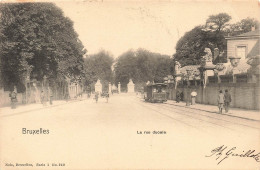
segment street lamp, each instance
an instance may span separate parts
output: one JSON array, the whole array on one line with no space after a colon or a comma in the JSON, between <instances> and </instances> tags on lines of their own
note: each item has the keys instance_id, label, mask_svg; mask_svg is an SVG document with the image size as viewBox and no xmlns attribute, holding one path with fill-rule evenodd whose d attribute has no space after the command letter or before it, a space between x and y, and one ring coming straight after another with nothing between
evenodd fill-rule
<instances>
[{"instance_id":1,"label":"street lamp","mask_svg":"<svg viewBox=\"0 0 260 170\"><path fill-rule=\"evenodd\" d=\"M187 74L187 89L186 102L186 106L190 106L190 90L189 87L190 89L190 84L189 79L191 75L192 71L191 69L188 69L186 70Z\"/></svg>"}]
</instances>

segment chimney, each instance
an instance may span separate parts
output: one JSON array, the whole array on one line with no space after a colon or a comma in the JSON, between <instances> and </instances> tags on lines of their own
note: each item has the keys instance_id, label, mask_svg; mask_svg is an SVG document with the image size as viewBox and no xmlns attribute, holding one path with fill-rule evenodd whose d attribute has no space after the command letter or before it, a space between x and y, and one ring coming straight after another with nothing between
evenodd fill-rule
<instances>
[{"instance_id":1,"label":"chimney","mask_svg":"<svg viewBox=\"0 0 260 170\"><path fill-rule=\"evenodd\" d=\"M251 31L255 31L255 26L252 26L251 29Z\"/></svg>"}]
</instances>

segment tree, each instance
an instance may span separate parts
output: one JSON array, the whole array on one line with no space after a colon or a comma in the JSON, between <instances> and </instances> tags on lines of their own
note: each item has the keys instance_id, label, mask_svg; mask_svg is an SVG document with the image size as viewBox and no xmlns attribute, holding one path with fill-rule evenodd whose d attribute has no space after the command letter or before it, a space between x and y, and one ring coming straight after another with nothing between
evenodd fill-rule
<instances>
[{"instance_id":1,"label":"tree","mask_svg":"<svg viewBox=\"0 0 260 170\"><path fill-rule=\"evenodd\" d=\"M162 56L158 56L156 68L154 79L155 82L162 82L160 83L164 82L164 79L163 78L169 75L171 75L171 69L173 68L174 64L173 60L168 56L166 55L160 55Z\"/></svg>"},{"instance_id":2,"label":"tree","mask_svg":"<svg viewBox=\"0 0 260 170\"><path fill-rule=\"evenodd\" d=\"M224 31L224 29L228 26L228 22L231 20L231 16L226 13L220 13L216 15L210 15L206 22L206 27L207 27L212 30L214 31L221 32L219 31Z\"/></svg>"},{"instance_id":3,"label":"tree","mask_svg":"<svg viewBox=\"0 0 260 170\"><path fill-rule=\"evenodd\" d=\"M200 64L201 60L201 56L205 55L204 51L206 47L207 48L210 48L213 52L214 48L218 48L220 51L224 51L226 48L226 41L224 37L228 24L231 18L228 14L224 13L221 13L217 15L212 15L207 19L206 24L201 26L197 26L193 29L185 34L177 43L176 48L176 53L174 54L174 58L175 60L180 62L182 66L189 65L195 65Z\"/></svg>"},{"instance_id":4,"label":"tree","mask_svg":"<svg viewBox=\"0 0 260 170\"><path fill-rule=\"evenodd\" d=\"M135 82L135 80L139 79L140 76L138 72L137 74L137 61L135 52L133 50L129 50L121 55L117 58L116 63L114 67L115 78L115 82L113 83L117 84L119 82L122 84L127 84L130 78L133 78Z\"/></svg>"},{"instance_id":5,"label":"tree","mask_svg":"<svg viewBox=\"0 0 260 170\"><path fill-rule=\"evenodd\" d=\"M76 79L82 75L83 67L83 56L86 52L83 47L82 43L79 41L78 36L74 30L72 21L68 18L64 16L62 10L58 8L52 3L18 3L10 4L1 4L0 7L1 14L0 18L1 42L0 41L1 51L2 77L6 87L14 85L24 84L25 77L29 75L31 79L35 79L41 81L43 80L44 75L51 79L55 80L59 77L63 78L68 77L72 79Z\"/></svg>"},{"instance_id":6,"label":"tree","mask_svg":"<svg viewBox=\"0 0 260 170\"><path fill-rule=\"evenodd\" d=\"M243 19L240 21L236 23L231 25L229 30L226 32L231 36L233 36L248 32L250 32L253 26L254 27L256 28L254 29L259 29L260 25L259 21L254 18L249 18L249 17L245 19Z\"/></svg>"},{"instance_id":7,"label":"tree","mask_svg":"<svg viewBox=\"0 0 260 170\"><path fill-rule=\"evenodd\" d=\"M112 80L112 65L114 60L112 55L109 52L102 50L96 54L91 55L86 57L84 60L85 69L84 71L85 77L84 82L85 86L89 86L94 83L99 79L100 79L102 83L107 84Z\"/></svg>"},{"instance_id":8,"label":"tree","mask_svg":"<svg viewBox=\"0 0 260 170\"><path fill-rule=\"evenodd\" d=\"M210 48L213 53L215 48L218 48L220 52L226 51L226 41L224 36L231 35L236 35L248 32L250 32L252 27L255 27L255 29L259 29L259 21L253 18L247 18L240 21L234 24L230 25L227 23L232 19L229 15L225 13L221 13L217 15L211 15L207 20L205 25L195 27L195 28L188 32L182 37L180 39L177 43L176 48L176 52L174 55L174 59L180 62L182 66L189 65L195 65L200 64L201 56L205 55L204 50L206 48ZM212 62L225 62L225 58L218 58L220 59Z\"/></svg>"},{"instance_id":9,"label":"tree","mask_svg":"<svg viewBox=\"0 0 260 170\"><path fill-rule=\"evenodd\" d=\"M133 81L136 85L145 83L148 81L163 82L163 78L166 76L171 74L171 67L173 67L173 63L169 56L165 55L162 55L158 53L154 53L144 49L139 49L136 51L130 50L126 52L119 56L116 62L115 67L115 81L116 85L119 81L123 86L126 85L129 81L129 79L133 79Z\"/></svg>"},{"instance_id":10,"label":"tree","mask_svg":"<svg viewBox=\"0 0 260 170\"><path fill-rule=\"evenodd\" d=\"M200 59L204 54L204 50L209 44L207 37L208 32L202 30L203 27L202 26L198 26L186 33L185 34L177 43L176 48L176 53L174 54L174 58L177 62L178 60L182 66L189 65L195 65L200 63Z\"/></svg>"}]
</instances>

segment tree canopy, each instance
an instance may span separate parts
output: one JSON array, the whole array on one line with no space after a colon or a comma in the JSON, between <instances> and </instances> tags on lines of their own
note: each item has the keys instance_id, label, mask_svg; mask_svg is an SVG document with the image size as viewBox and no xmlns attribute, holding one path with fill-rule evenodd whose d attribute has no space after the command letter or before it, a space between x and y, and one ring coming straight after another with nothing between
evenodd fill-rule
<instances>
[{"instance_id":1,"label":"tree canopy","mask_svg":"<svg viewBox=\"0 0 260 170\"><path fill-rule=\"evenodd\" d=\"M226 13L220 13L216 15L210 15L206 22L206 26L213 30L218 32L223 31L224 31L224 29L228 26L228 22L231 20L231 16Z\"/></svg>"},{"instance_id":2,"label":"tree canopy","mask_svg":"<svg viewBox=\"0 0 260 170\"><path fill-rule=\"evenodd\" d=\"M231 25L227 32L230 36L233 36L248 32L250 32L253 26L255 29L259 29L260 25L260 22L257 20L253 18L247 17L249 18L243 19L240 21L236 23Z\"/></svg>"},{"instance_id":3,"label":"tree canopy","mask_svg":"<svg viewBox=\"0 0 260 170\"><path fill-rule=\"evenodd\" d=\"M101 51L95 54L87 56L84 60L84 70L85 76L84 83L86 86L90 86L91 84L96 82L99 78L100 79L102 83L107 83L112 81L112 66L114 61L113 57L109 52L102 50Z\"/></svg>"},{"instance_id":4,"label":"tree canopy","mask_svg":"<svg viewBox=\"0 0 260 170\"><path fill-rule=\"evenodd\" d=\"M114 70L115 74L115 81L116 85L119 81L123 85L128 83L130 78L131 79L132 79L134 83L145 83L148 81L163 82L163 78L166 76L171 74L171 69L173 66L173 62L170 56L160 54L151 52L144 49L139 49L136 51L130 50L126 52L119 56L116 62Z\"/></svg>"},{"instance_id":5,"label":"tree canopy","mask_svg":"<svg viewBox=\"0 0 260 170\"><path fill-rule=\"evenodd\" d=\"M219 14L215 15L210 15L205 24L206 25L197 26L190 31L185 33L183 37L180 38L176 45L176 52L174 55L174 59L180 62L182 66L189 65L195 65L200 64L201 56L203 56L206 54L204 52L205 48L210 48L212 53L216 47L223 54L226 50L226 41L224 37L228 35L228 34L232 35L236 35L247 32L251 31L251 27L254 26L259 29L259 23L256 19L248 18L244 19L237 23L233 24L228 24L231 18L228 14L224 13ZM225 62L225 58L219 58L218 61Z\"/></svg>"},{"instance_id":6,"label":"tree canopy","mask_svg":"<svg viewBox=\"0 0 260 170\"><path fill-rule=\"evenodd\" d=\"M11 84L14 85L22 84L26 77L29 75L31 79L42 81L43 77L45 76L50 79L65 78L65 76L75 80L82 75L83 67L83 56L86 52L73 27L73 22L63 14L62 10L51 3L16 3L10 4L0 4L1 17L0 15L0 49L2 76L6 88Z\"/></svg>"}]
</instances>

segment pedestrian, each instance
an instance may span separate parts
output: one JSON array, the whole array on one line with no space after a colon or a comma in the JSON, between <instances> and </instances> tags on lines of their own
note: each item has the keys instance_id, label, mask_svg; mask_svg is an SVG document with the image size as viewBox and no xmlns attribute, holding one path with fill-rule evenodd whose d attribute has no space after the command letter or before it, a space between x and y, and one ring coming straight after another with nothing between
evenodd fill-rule
<instances>
[{"instance_id":1,"label":"pedestrian","mask_svg":"<svg viewBox=\"0 0 260 170\"><path fill-rule=\"evenodd\" d=\"M51 89L49 89L49 93L50 103L51 106L53 103L53 93Z\"/></svg>"},{"instance_id":2,"label":"pedestrian","mask_svg":"<svg viewBox=\"0 0 260 170\"><path fill-rule=\"evenodd\" d=\"M66 101L67 103L69 99L70 98L68 90L65 91L65 96L64 97Z\"/></svg>"},{"instance_id":3,"label":"pedestrian","mask_svg":"<svg viewBox=\"0 0 260 170\"><path fill-rule=\"evenodd\" d=\"M106 101L108 104L109 94L110 93L107 93L106 96Z\"/></svg>"},{"instance_id":4,"label":"pedestrian","mask_svg":"<svg viewBox=\"0 0 260 170\"><path fill-rule=\"evenodd\" d=\"M186 106L190 106L191 102L190 104L191 100L191 94L190 96L191 93L189 87L186 92Z\"/></svg>"},{"instance_id":5,"label":"pedestrian","mask_svg":"<svg viewBox=\"0 0 260 170\"><path fill-rule=\"evenodd\" d=\"M99 95L97 91L95 94L95 97L96 102L97 104L98 100Z\"/></svg>"},{"instance_id":6,"label":"pedestrian","mask_svg":"<svg viewBox=\"0 0 260 170\"><path fill-rule=\"evenodd\" d=\"M196 98L197 94L196 90L193 90L191 93L191 105L195 105L196 102Z\"/></svg>"},{"instance_id":7,"label":"pedestrian","mask_svg":"<svg viewBox=\"0 0 260 170\"><path fill-rule=\"evenodd\" d=\"M14 109L16 108L17 96L16 92L14 91L12 91L9 95L9 96L11 100L11 108Z\"/></svg>"},{"instance_id":8,"label":"pedestrian","mask_svg":"<svg viewBox=\"0 0 260 170\"><path fill-rule=\"evenodd\" d=\"M41 103L44 105L42 106L46 106L46 101L44 91L42 89L41 93L40 98L41 96Z\"/></svg>"},{"instance_id":9,"label":"pedestrian","mask_svg":"<svg viewBox=\"0 0 260 170\"><path fill-rule=\"evenodd\" d=\"M222 90L219 91L218 99L217 100L219 109L219 113L222 113L223 108L224 104L224 93L223 95Z\"/></svg>"},{"instance_id":10,"label":"pedestrian","mask_svg":"<svg viewBox=\"0 0 260 170\"><path fill-rule=\"evenodd\" d=\"M176 103L179 103L181 98L181 95L179 91L177 89L176 94Z\"/></svg>"},{"instance_id":11,"label":"pedestrian","mask_svg":"<svg viewBox=\"0 0 260 170\"><path fill-rule=\"evenodd\" d=\"M180 100L183 101L184 96L183 92L180 92Z\"/></svg>"},{"instance_id":12,"label":"pedestrian","mask_svg":"<svg viewBox=\"0 0 260 170\"><path fill-rule=\"evenodd\" d=\"M228 92L227 88L225 91L224 98L224 102L225 106L224 104L225 110L225 112L228 113L231 101L232 101L231 96L232 95Z\"/></svg>"}]
</instances>

